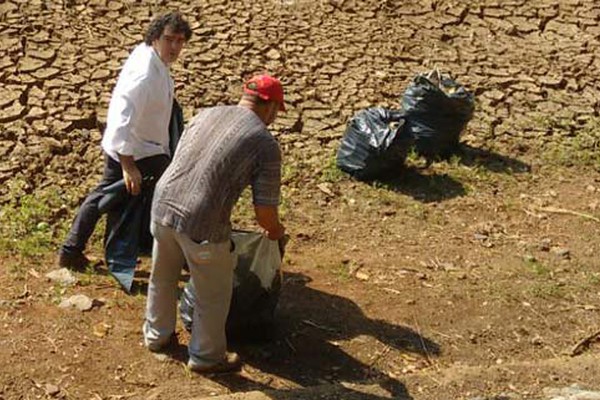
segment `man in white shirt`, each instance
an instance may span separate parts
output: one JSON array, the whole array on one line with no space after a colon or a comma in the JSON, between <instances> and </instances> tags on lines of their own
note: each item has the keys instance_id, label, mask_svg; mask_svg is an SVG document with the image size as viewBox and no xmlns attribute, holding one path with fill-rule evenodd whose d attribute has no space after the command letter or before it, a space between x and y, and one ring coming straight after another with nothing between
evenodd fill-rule
<instances>
[{"instance_id":1,"label":"man in white shirt","mask_svg":"<svg viewBox=\"0 0 600 400\"><path fill-rule=\"evenodd\" d=\"M58 263L62 267L78 269L84 268L90 261L82 254L100 216L98 206L103 195L102 190L123 178L128 193L134 196L141 194L143 177L150 176L158 179L170 161L169 136L169 126L174 95L174 84L168 68L178 57L184 45L191 37L191 29L187 21L177 12L171 12L153 19L147 31L143 43L136 47L125 62L110 100L106 128L102 142L102 146L105 156L104 174L101 182L87 197L79 209L70 231L59 253Z\"/></svg>"}]
</instances>

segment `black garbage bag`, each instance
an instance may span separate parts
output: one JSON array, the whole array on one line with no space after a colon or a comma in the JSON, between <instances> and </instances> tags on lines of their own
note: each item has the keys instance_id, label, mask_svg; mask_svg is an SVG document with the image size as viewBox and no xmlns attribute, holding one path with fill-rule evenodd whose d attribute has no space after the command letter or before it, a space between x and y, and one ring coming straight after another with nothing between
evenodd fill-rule
<instances>
[{"instance_id":1,"label":"black garbage bag","mask_svg":"<svg viewBox=\"0 0 600 400\"><path fill-rule=\"evenodd\" d=\"M226 332L228 339L239 340L263 340L272 338L275 328L275 310L279 299L282 281L281 265L286 239L278 241L270 240L260 233L243 231L234 231L231 238L235 245L235 252L238 259L234 274L233 290L230 308L226 324ZM180 316L186 330L191 331L194 312L196 291L191 279L185 286L179 302Z\"/></svg>"},{"instance_id":2,"label":"black garbage bag","mask_svg":"<svg viewBox=\"0 0 600 400\"><path fill-rule=\"evenodd\" d=\"M349 122L337 153L336 163L338 168L361 180L372 180L398 170L403 164L412 143L410 135L405 134L403 129L404 121L404 115L402 111L391 110L378 107L362 110L355 115Z\"/></svg>"},{"instance_id":3,"label":"black garbage bag","mask_svg":"<svg viewBox=\"0 0 600 400\"><path fill-rule=\"evenodd\" d=\"M474 109L474 97L465 88L449 77L441 74L437 70L429 73L417 75L404 93L402 100L402 107L406 117L405 130L414 138L416 151L428 159L434 159L438 157L449 157L458 147L460 135L473 115Z\"/></svg>"}]
</instances>

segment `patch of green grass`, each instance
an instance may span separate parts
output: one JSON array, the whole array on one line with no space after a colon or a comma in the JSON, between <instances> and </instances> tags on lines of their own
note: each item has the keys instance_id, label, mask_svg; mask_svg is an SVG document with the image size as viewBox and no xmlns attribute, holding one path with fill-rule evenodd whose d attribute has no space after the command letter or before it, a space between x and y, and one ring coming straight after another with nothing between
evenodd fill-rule
<instances>
[{"instance_id":1,"label":"patch of green grass","mask_svg":"<svg viewBox=\"0 0 600 400\"><path fill-rule=\"evenodd\" d=\"M564 287L554 282L538 282L534 284L529 288L530 294L536 297L544 298L548 298L552 297L556 298L565 297L565 292Z\"/></svg>"},{"instance_id":2,"label":"patch of green grass","mask_svg":"<svg viewBox=\"0 0 600 400\"><path fill-rule=\"evenodd\" d=\"M281 180L284 185L289 183L294 182L301 176L300 171L298 165L293 163L288 163L284 162L282 166L281 175Z\"/></svg>"},{"instance_id":3,"label":"patch of green grass","mask_svg":"<svg viewBox=\"0 0 600 400\"><path fill-rule=\"evenodd\" d=\"M56 305L59 305L67 291L67 288L64 287L59 285L52 286L51 302Z\"/></svg>"},{"instance_id":4,"label":"patch of green grass","mask_svg":"<svg viewBox=\"0 0 600 400\"><path fill-rule=\"evenodd\" d=\"M569 136L561 138L561 140L548 143L542 153L542 157L545 162L553 165L564 166L585 166L600 170L600 118L596 117L585 122L583 126L577 128L575 132ZM554 127L555 123L550 121L551 126Z\"/></svg>"},{"instance_id":5,"label":"patch of green grass","mask_svg":"<svg viewBox=\"0 0 600 400\"><path fill-rule=\"evenodd\" d=\"M79 285L84 286L88 286L94 283L98 283L98 276L95 271L93 266L88 264L85 269L78 277L78 281Z\"/></svg>"},{"instance_id":6,"label":"patch of green grass","mask_svg":"<svg viewBox=\"0 0 600 400\"><path fill-rule=\"evenodd\" d=\"M495 175L487 168L483 165L473 165L471 166L463 165L459 156L453 156L446 162L441 164L443 169L448 175L464 184L476 182L490 184L495 183L497 179Z\"/></svg>"},{"instance_id":7,"label":"patch of green grass","mask_svg":"<svg viewBox=\"0 0 600 400\"><path fill-rule=\"evenodd\" d=\"M335 153L327 159L323 168L321 171L320 181L324 182L335 183L347 178L347 175L337 167Z\"/></svg>"},{"instance_id":8,"label":"patch of green grass","mask_svg":"<svg viewBox=\"0 0 600 400\"><path fill-rule=\"evenodd\" d=\"M530 261L526 261L526 263L529 268L536 276L541 277L547 277L551 274L549 268L537 260L532 260Z\"/></svg>"},{"instance_id":9,"label":"patch of green grass","mask_svg":"<svg viewBox=\"0 0 600 400\"><path fill-rule=\"evenodd\" d=\"M7 267L10 274L12 278L16 281L18 281L26 279L28 263L23 260L12 261L12 260L7 263Z\"/></svg>"},{"instance_id":10,"label":"patch of green grass","mask_svg":"<svg viewBox=\"0 0 600 400\"><path fill-rule=\"evenodd\" d=\"M333 271L339 280L343 281L347 281L351 279L350 267L349 265L344 263L339 263L341 264L337 264L333 267Z\"/></svg>"},{"instance_id":11,"label":"patch of green grass","mask_svg":"<svg viewBox=\"0 0 600 400\"><path fill-rule=\"evenodd\" d=\"M420 156L415 147L411 146L408 151L405 159L405 163L408 165L417 166L425 163L425 161L424 157Z\"/></svg>"},{"instance_id":12,"label":"patch of green grass","mask_svg":"<svg viewBox=\"0 0 600 400\"><path fill-rule=\"evenodd\" d=\"M597 286L595 285L600 285L600 273L593 273L589 275L586 275L588 281L590 285Z\"/></svg>"},{"instance_id":13,"label":"patch of green grass","mask_svg":"<svg viewBox=\"0 0 600 400\"><path fill-rule=\"evenodd\" d=\"M22 262L26 259L29 263L38 261L37 259L56 247L59 238L63 236L66 229L65 221L59 218L64 202L58 188L47 188L30 193L26 193L27 183L19 180L9 182L9 188L11 201L3 205L0 211L0 253L6 256L15 256Z\"/></svg>"},{"instance_id":14,"label":"patch of green grass","mask_svg":"<svg viewBox=\"0 0 600 400\"><path fill-rule=\"evenodd\" d=\"M418 203L413 203L413 204L407 206L405 209L406 214L416 219L422 220L425 221L428 219L429 211L422 204Z\"/></svg>"},{"instance_id":15,"label":"patch of green grass","mask_svg":"<svg viewBox=\"0 0 600 400\"><path fill-rule=\"evenodd\" d=\"M550 267L535 259L527 260L524 262L529 270L534 276L527 290L529 294L535 297L546 298L554 297L555 298L560 298L565 296L566 292L564 283L558 282L554 279L554 275Z\"/></svg>"}]
</instances>

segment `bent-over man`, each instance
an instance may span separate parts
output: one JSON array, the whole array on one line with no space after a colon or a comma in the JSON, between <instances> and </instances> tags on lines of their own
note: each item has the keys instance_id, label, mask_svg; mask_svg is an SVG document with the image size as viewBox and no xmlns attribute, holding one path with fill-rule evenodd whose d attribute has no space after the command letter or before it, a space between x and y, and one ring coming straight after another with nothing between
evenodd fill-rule
<instances>
[{"instance_id":1,"label":"bent-over man","mask_svg":"<svg viewBox=\"0 0 600 400\"><path fill-rule=\"evenodd\" d=\"M200 111L189 123L181 138L172 162L157 184L153 200L151 229L154 236L152 271L149 284L146 318L143 330L146 345L150 351L159 352L168 345L175 331L178 284L181 268L187 262L197 294L190 341L188 367L193 371L203 373L224 372L238 369L241 364L238 354L227 352L225 325L231 299L236 258L231 239L230 215L235 204L246 187L251 186L254 207L257 221L269 239L277 240L284 235L284 228L279 219L278 208L280 197L281 155L279 144L266 128L275 120L278 111L284 110L284 98L281 83L276 78L266 75L257 75L245 83L243 95L238 105L212 107Z\"/></svg>"}]
</instances>

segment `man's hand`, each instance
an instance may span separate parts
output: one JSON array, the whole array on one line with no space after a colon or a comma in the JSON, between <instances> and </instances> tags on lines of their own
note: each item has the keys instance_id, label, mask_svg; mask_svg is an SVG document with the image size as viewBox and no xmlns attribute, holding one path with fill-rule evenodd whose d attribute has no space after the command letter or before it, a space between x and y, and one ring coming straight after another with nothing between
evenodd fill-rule
<instances>
[{"instance_id":1,"label":"man's hand","mask_svg":"<svg viewBox=\"0 0 600 400\"><path fill-rule=\"evenodd\" d=\"M277 206L267 206L255 205L254 207L255 209L256 219L258 223L265 231L267 237L272 240L277 240L284 236L285 232L285 227L280 223L278 215L278 210Z\"/></svg>"},{"instance_id":2,"label":"man's hand","mask_svg":"<svg viewBox=\"0 0 600 400\"><path fill-rule=\"evenodd\" d=\"M267 237L271 240L278 240L284 236L285 234L285 227L281 224L280 224L273 230L265 230L265 233Z\"/></svg>"},{"instance_id":3,"label":"man's hand","mask_svg":"<svg viewBox=\"0 0 600 400\"><path fill-rule=\"evenodd\" d=\"M140 194L141 190L142 179L142 175L140 171L135 163L133 156L127 156L118 154L122 168L123 176L126 188L129 193L134 196Z\"/></svg>"}]
</instances>

